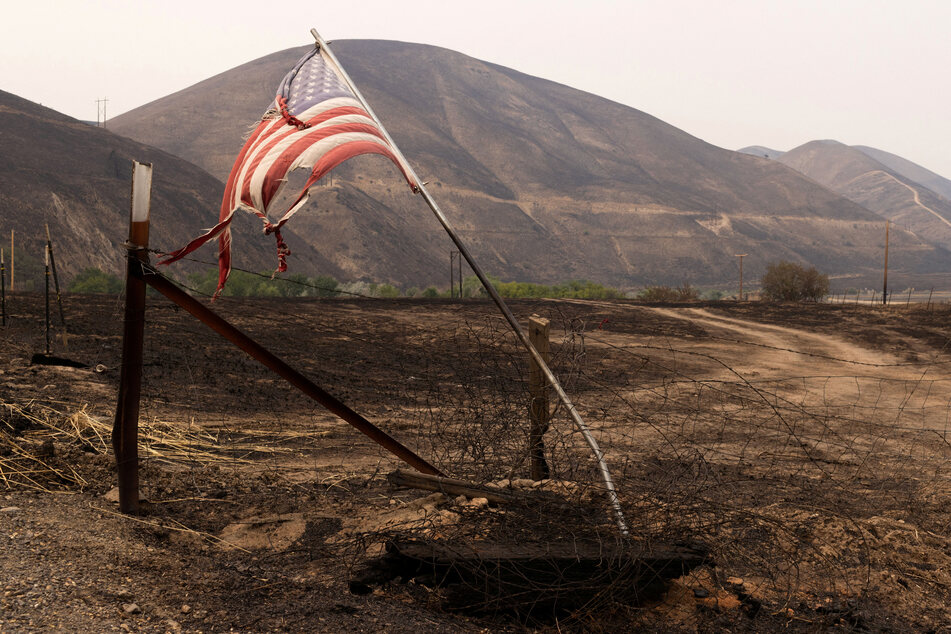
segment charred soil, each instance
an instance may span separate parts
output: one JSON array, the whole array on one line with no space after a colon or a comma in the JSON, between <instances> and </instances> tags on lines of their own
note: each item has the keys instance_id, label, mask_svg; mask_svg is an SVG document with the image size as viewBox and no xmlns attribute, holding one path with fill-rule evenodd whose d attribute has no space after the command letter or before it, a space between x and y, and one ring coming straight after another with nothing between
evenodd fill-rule
<instances>
[{"instance_id":1,"label":"charred soil","mask_svg":"<svg viewBox=\"0 0 951 634\"><path fill-rule=\"evenodd\" d=\"M710 560L647 601L623 603L606 593L552 622L504 612L447 610L446 593L419 580L396 579L357 596L347 588L354 570L380 554L387 540L402 535L439 544L469 541L561 543L566 539L618 539L589 456L557 407L547 440L549 461L558 477L540 486L525 481L528 465L516 457L525 441L524 359L490 304L481 301L223 299L212 307L309 377L449 474L558 502L506 509L475 499L391 488L384 476L401 464L164 299L149 298L142 400L142 514L128 517L118 512L109 439L121 360L122 302L114 297L66 295L67 337L56 327L52 353L85 364L85 368L30 363L33 354L45 351L42 296L20 293L7 296L8 319L0 349L0 631L99 631L515 631L523 629L702 631L934 630L951 621L951 563L948 423L949 311L851 306L710 303L652 306L628 302L514 301L511 308L523 319L536 312L552 319L553 365L606 450L635 539L701 544Z\"/></svg>"}]
</instances>

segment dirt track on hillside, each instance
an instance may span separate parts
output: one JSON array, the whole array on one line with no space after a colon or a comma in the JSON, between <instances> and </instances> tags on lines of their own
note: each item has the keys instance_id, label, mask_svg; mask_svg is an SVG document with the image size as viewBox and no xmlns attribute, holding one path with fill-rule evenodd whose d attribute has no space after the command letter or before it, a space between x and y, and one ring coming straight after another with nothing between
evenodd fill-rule
<instances>
[{"instance_id":1,"label":"dirt track on hillside","mask_svg":"<svg viewBox=\"0 0 951 634\"><path fill-rule=\"evenodd\" d=\"M684 538L710 548L711 564L677 581L662 599L632 608L608 604L560 622L562 629L623 629L621 624L676 630L930 629L951 621L951 555L948 475L948 312L813 305L727 304L642 305L633 303L516 301L512 308L522 319L535 312L552 318L555 365L586 421L596 430L614 471L635 535ZM142 420L149 431L168 425L184 452L172 456L169 442L149 441L142 478L147 514L126 519L105 496L115 484L111 459L88 430L92 420L110 427L119 365L121 304L113 298L68 296L69 350L57 339L55 352L90 365L85 370L30 364L30 355L42 350L41 297L17 294L7 302L12 315L0 348L0 396L18 448L75 479L38 474L34 483L0 479L0 565L8 573L0 588L0 629L9 630L264 631L454 631L519 628L509 615L465 615L440 610L440 595L414 583L389 585L364 598L348 593L349 568L379 547L379 534L425 519L427 539L469 536L474 528L501 538L507 512L390 488L383 476L399 464L161 299L149 301ZM524 362L490 304L411 300L224 300L215 308L344 401L448 472L482 481L512 477L508 447L522 442L516 428L490 422L522 415ZM590 489L581 502L601 508L589 457L562 416L547 435L552 463L562 476ZM45 431L33 419L88 425L85 440L58 436L44 446ZM558 523L533 526L539 536L558 531Z\"/></svg>"}]
</instances>

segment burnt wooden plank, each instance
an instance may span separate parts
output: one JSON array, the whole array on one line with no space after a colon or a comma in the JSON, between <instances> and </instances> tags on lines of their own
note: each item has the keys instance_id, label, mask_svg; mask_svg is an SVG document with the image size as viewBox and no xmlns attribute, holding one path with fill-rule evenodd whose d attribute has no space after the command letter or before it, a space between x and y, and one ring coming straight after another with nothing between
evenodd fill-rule
<instances>
[{"instance_id":1,"label":"burnt wooden plank","mask_svg":"<svg viewBox=\"0 0 951 634\"><path fill-rule=\"evenodd\" d=\"M455 544L409 540L388 542L386 555L373 562L351 581L351 590L358 593L369 591L370 587L399 577L404 581L411 579L428 586L445 588L445 608L472 612L513 612L526 619L545 620L576 610L606 596L629 603L638 603L658 596L665 590L670 579L680 577L706 561L706 553L698 548L681 545L643 545L623 542L609 544L593 541L521 544L505 544L482 542Z\"/></svg>"}]
</instances>

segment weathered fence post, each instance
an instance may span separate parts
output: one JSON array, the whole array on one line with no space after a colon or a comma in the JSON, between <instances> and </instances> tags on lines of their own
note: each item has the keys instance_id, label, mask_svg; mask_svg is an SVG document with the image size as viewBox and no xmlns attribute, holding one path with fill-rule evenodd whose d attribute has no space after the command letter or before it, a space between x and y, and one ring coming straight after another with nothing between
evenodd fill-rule
<instances>
[{"instance_id":1,"label":"weathered fence post","mask_svg":"<svg viewBox=\"0 0 951 634\"><path fill-rule=\"evenodd\" d=\"M3 249L0 247L0 315L2 315L2 326L6 325L5 294L5 264L4 260Z\"/></svg>"},{"instance_id":2,"label":"weathered fence post","mask_svg":"<svg viewBox=\"0 0 951 634\"><path fill-rule=\"evenodd\" d=\"M45 226L47 238L47 248L49 260L49 265L53 280L61 323L63 330L62 334L64 349L68 351L68 335L60 288L58 281L58 276L49 226L47 223Z\"/></svg>"},{"instance_id":3,"label":"weathered fence post","mask_svg":"<svg viewBox=\"0 0 951 634\"><path fill-rule=\"evenodd\" d=\"M530 441L529 445L531 478L536 481L548 478L550 471L546 461L543 437L548 428L550 411L549 404L548 383L539 364L530 356L529 381L529 390L531 399L530 416ZM530 340L547 364L550 357L549 335L550 331L550 320L533 314L529 319L528 335Z\"/></svg>"},{"instance_id":4,"label":"weathered fence post","mask_svg":"<svg viewBox=\"0 0 951 634\"><path fill-rule=\"evenodd\" d=\"M129 240L126 245L128 251L127 264L126 299L121 367L117 408L112 437L113 447L117 462L120 510L125 513L137 513L139 505L138 474L138 428L142 367L146 286L141 273L142 264L148 261L149 215L152 165L133 161L132 196Z\"/></svg>"},{"instance_id":5,"label":"weathered fence post","mask_svg":"<svg viewBox=\"0 0 951 634\"><path fill-rule=\"evenodd\" d=\"M47 356L51 356L51 329L50 306L50 274L49 251L48 245L44 247L45 283L45 327L46 343L45 352Z\"/></svg>"}]
</instances>

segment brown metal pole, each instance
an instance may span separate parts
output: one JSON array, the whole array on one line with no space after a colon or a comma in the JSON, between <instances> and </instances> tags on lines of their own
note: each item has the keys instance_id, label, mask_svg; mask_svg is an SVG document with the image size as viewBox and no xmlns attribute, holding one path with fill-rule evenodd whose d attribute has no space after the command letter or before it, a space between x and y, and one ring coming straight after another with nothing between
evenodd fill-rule
<instances>
[{"instance_id":1,"label":"brown metal pole","mask_svg":"<svg viewBox=\"0 0 951 634\"><path fill-rule=\"evenodd\" d=\"M257 361L283 378L314 400L420 472L432 475L444 475L435 467L377 427L369 421L295 370L283 361L195 299L180 289L160 274L150 269L143 270L140 266L136 273L150 286L181 307Z\"/></svg>"},{"instance_id":2,"label":"brown metal pole","mask_svg":"<svg viewBox=\"0 0 951 634\"><path fill-rule=\"evenodd\" d=\"M117 464L120 510L124 513L136 513L139 507L138 466L138 425L141 385L146 287L139 272L148 259L147 250L149 238L149 205L151 185L151 165L133 161L132 202L127 264L126 299L123 334L123 341L118 400L112 436L112 441Z\"/></svg>"}]
</instances>

